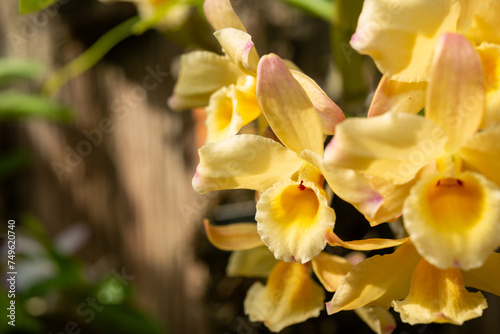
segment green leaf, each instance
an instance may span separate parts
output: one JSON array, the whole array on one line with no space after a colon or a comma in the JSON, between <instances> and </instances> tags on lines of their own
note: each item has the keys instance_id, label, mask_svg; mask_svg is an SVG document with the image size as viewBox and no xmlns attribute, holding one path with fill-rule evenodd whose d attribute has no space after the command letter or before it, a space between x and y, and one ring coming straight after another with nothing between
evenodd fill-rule
<instances>
[{"instance_id":1,"label":"green leaf","mask_svg":"<svg viewBox=\"0 0 500 334\"><path fill-rule=\"evenodd\" d=\"M22 14L27 14L38 11L45 8L54 3L58 1L56 0L20 0L19 3L19 12Z\"/></svg>"},{"instance_id":2,"label":"green leaf","mask_svg":"<svg viewBox=\"0 0 500 334\"><path fill-rule=\"evenodd\" d=\"M0 84L5 84L13 81L24 80L32 80L37 79L41 77L44 71L44 66L42 63L35 61L26 59L12 58L0 58Z\"/></svg>"},{"instance_id":3,"label":"green leaf","mask_svg":"<svg viewBox=\"0 0 500 334\"><path fill-rule=\"evenodd\" d=\"M297 8L310 15L312 15L324 20L327 22L332 22L336 9L333 4L332 0L280 0L286 3Z\"/></svg>"},{"instance_id":4,"label":"green leaf","mask_svg":"<svg viewBox=\"0 0 500 334\"><path fill-rule=\"evenodd\" d=\"M30 157L27 151L14 151L0 156L0 180L4 180L14 174L19 170L27 165L30 160Z\"/></svg>"},{"instance_id":5,"label":"green leaf","mask_svg":"<svg viewBox=\"0 0 500 334\"><path fill-rule=\"evenodd\" d=\"M67 107L44 96L10 91L5 92L0 92L0 120L24 119L30 117L40 117L55 121L65 122L72 120L72 115L70 111Z\"/></svg>"},{"instance_id":6,"label":"green leaf","mask_svg":"<svg viewBox=\"0 0 500 334\"><path fill-rule=\"evenodd\" d=\"M125 304L118 305L103 305L103 309L95 318L91 325L97 332L108 333L134 334L138 333L145 334L153 334L168 333L169 331L161 328L160 324L149 316L129 305Z\"/></svg>"},{"instance_id":7,"label":"green leaf","mask_svg":"<svg viewBox=\"0 0 500 334\"><path fill-rule=\"evenodd\" d=\"M358 115L365 110L364 105L368 90L363 72L363 63L366 57L361 55L350 46L349 41L356 28L358 19L363 4L363 0L335 0L334 4L335 8L335 13L331 27L331 46L333 57L342 77L343 88L342 97L344 114Z\"/></svg>"}]
</instances>

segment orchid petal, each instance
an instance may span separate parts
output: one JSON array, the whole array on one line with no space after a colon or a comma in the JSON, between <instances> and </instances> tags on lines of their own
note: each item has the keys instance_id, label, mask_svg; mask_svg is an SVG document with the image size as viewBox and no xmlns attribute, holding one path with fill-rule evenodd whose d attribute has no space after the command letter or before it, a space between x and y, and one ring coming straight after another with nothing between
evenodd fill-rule
<instances>
[{"instance_id":1,"label":"orchid petal","mask_svg":"<svg viewBox=\"0 0 500 334\"><path fill-rule=\"evenodd\" d=\"M480 57L483 68L483 71L485 75L485 86L487 94L486 97L486 106L487 112L494 112L498 114L498 102L494 103L491 99L497 99L498 92L500 89L500 45L484 42L474 48ZM492 111L488 111L489 108Z\"/></svg>"},{"instance_id":2,"label":"orchid petal","mask_svg":"<svg viewBox=\"0 0 500 334\"><path fill-rule=\"evenodd\" d=\"M346 118L342 111L326 94L316 83L316 82L306 75L298 71L291 70L292 75L300 84L313 104L318 114L324 134L331 135L335 134L335 126Z\"/></svg>"},{"instance_id":3,"label":"orchid petal","mask_svg":"<svg viewBox=\"0 0 500 334\"><path fill-rule=\"evenodd\" d=\"M233 103L233 107L237 113L241 115L243 121L243 125L245 125L256 119L261 113L260 107L259 107L255 93L256 85L256 79L251 76L247 76L243 78L240 76L240 80L234 88L232 93Z\"/></svg>"},{"instance_id":4,"label":"orchid petal","mask_svg":"<svg viewBox=\"0 0 500 334\"><path fill-rule=\"evenodd\" d=\"M354 310L355 313L377 334L391 334L396 327L396 323L394 318L391 313L387 310L381 307L361 307Z\"/></svg>"},{"instance_id":5,"label":"orchid petal","mask_svg":"<svg viewBox=\"0 0 500 334\"><path fill-rule=\"evenodd\" d=\"M200 162L193 180L193 188L200 193L205 193L210 191L226 189L251 189L261 191L265 190L279 180L291 177L300 167L303 163L294 152L284 147L274 140L256 135L238 135L219 142L206 144L199 150Z\"/></svg>"},{"instance_id":6,"label":"orchid petal","mask_svg":"<svg viewBox=\"0 0 500 334\"><path fill-rule=\"evenodd\" d=\"M477 3L474 11L471 13L473 17L471 25L466 32L467 37L474 41L479 42L485 41L493 43L500 44L500 33L498 30L498 18L500 14L500 4L494 0L488 0L484 1L471 1Z\"/></svg>"},{"instance_id":7,"label":"orchid petal","mask_svg":"<svg viewBox=\"0 0 500 334\"><path fill-rule=\"evenodd\" d=\"M306 150L301 153L300 157L318 168L322 173L334 193L345 201L350 203L356 207L361 212L367 215L373 215L378 211L383 200L382 196L378 192L374 190L368 179L363 175L352 170L327 166L323 162L322 157L318 154L309 150Z\"/></svg>"},{"instance_id":8,"label":"orchid petal","mask_svg":"<svg viewBox=\"0 0 500 334\"><path fill-rule=\"evenodd\" d=\"M475 293L471 293L466 290L464 286L462 277L458 269L453 269L441 270L429 264L422 258L417 265L413 273L409 295L402 301L394 301L393 306L395 311L400 313L402 321L412 325L435 322L438 323L449 323L460 325L465 321L478 317L482 315L482 310L487 307L486 300L480 292Z\"/></svg>"},{"instance_id":9,"label":"orchid petal","mask_svg":"<svg viewBox=\"0 0 500 334\"><path fill-rule=\"evenodd\" d=\"M310 181L301 181L283 180L262 193L257 204L257 212L255 217L259 234L264 242L274 254L276 258L286 262L294 261L304 263L309 261L323 250L327 243L324 237L324 230L333 228L335 223L335 213L328 203L320 188Z\"/></svg>"},{"instance_id":10,"label":"orchid petal","mask_svg":"<svg viewBox=\"0 0 500 334\"><path fill-rule=\"evenodd\" d=\"M216 30L220 30L226 28L232 28L240 30L246 32L245 27L235 12L231 4L230 0L205 0L203 5L204 13L211 26Z\"/></svg>"},{"instance_id":11,"label":"orchid petal","mask_svg":"<svg viewBox=\"0 0 500 334\"><path fill-rule=\"evenodd\" d=\"M254 76L256 72L258 61L259 63L259 57L249 34L243 31L232 28L226 28L221 30L217 30L214 34L221 46L224 52L237 66L240 70L248 75Z\"/></svg>"},{"instance_id":12,"label":"orchid petal","mask_svg":"<svg viewBox=\"0 0 500 334\"><path fill-rule=\"evenodd\" d=\"M332 230L327 230L325 233L325 238L330 246L338 246L349 249L353 250L362 251L368 251L382 249L399 246L407 242L410 238L394 239L382 239L378 238L358 240L348 241L344 241L337 236Z\"/></svg>"},{"instance_id":13,"label":"orchid petal","mask_svg":"<svg viewBox=\"0 0 500 334\"><path fill-rule=\"evenodd\" d=\"M370 214L361 211L369 222L371 226L375 226L385 222L392 222L401 216L404 201L409 194L411 189L417 181L418 177L407 183L401 184L394 184L379 177L368 175L366 177L370 182L375 190L382 196L382 202L378 209Z\"/></svg>"},{"instance_id":14,"label":"orchid petal","mask_svg":"<svg viewBox=\"0 0 500 334\"><path fill-rule=\"evenodd\" d=\"M491 253L483 265L479 268L467 271L462 271L462 274L465 286L471 287L495 294L500 296L500 280L497 278L500 277L500 253Z\"/></svg>"},{"instance_id":15,"label":"orchid petal","mask_svg":"<svg viewBox=\"0 0 500 334\"><path fill-rule=\"evenodd\" d=\"M463 145L458 153L465 163L485 176L491 181L495 182L500 187L500 160L498 157L498 152L500 152L500 126L497 126L496 128L485 130L474 135Z\"/></svg>"},{"instance_id":16,"label":"orchid petal","mask_svg":"<svg viewBox=\"0 0 500 334\"><path fill-rule=\"evenodd\" d=\"M325 164L328 166L352 169L359 172L377 176L397 184L402 184L411 181L420 169L444 154L444 145L447 138L445 134L435 123L420 116L411 114L393 112L370 118L350 118L338 125L336 131L336 135L328 145L324 154Z\"/></svg>"},{"instance_id":17,"label":"orchid petal","mask_svg":"<svg viewBox=\"0 0 500 334\"><path fill-rule=\"evenodd\" d=\"M204 225L205 231L210 242L216 247L223 250L238 250L251 249L257 247L264 245L263 244L257 231L256 223L237 223L219 226L210 224L208 219L204 219Z\"/></svg>"},{"instance_id":18,"label":"orchid petal","mask_svg":"<svg viewBox=\"0 0 500 334\"><path fill-rule=\"evenodd\" d=\"M266 246L262 246L250 249L234 251L230 255L226 269L226 275L230 277L235 277L239 276L248 277L260 277L265 278L269 276L273 268L278 262Z\"/></svg>"},{"instance_id":19,"label":"orchid petal","mask_svg":"<svg viewBox=\"0 0 500 334\"><path fill-rule=\"evenodd\" d=\"M434 55L426 100L426 117L436 122L447 134L449 138L446 148L448 152L453 153L460 147L465 140L477 131L484 115L485 101L485 85L483 69L480 57L468 40L460 34L444 34L440 39Z\"/></svg>"},{"instance_id":20,"label":"orchid petal","mask_svg":"<svg viewBox=\"0 0 500 334\"><path fill-rule=\"evenodd\" d=\"M237 134L241 128L257 118L261 113L255 94L255 89L250 90L245 86L236 85L231 85L228 87L223 87L214 93L210 98L209 104L206 109L207 117L206 121L207 129L207 143L223 140ZM250 82L247 86L256 87L252 83L256 80L248 75L244 78Z\"/></svg>"},{"instance_id":21,"label":"orchid petal","mask_svg":"<svg viewBox=\"0 0 500 334\"><path fill-rule=\"evenodd\" d=\"M340 284L340 283L343 278L349 271L353 266L349 261L342 257L324 252L320 252L316 257L312 259L312 267L315 274L326 290L330 292L335 292Z\"/></svg>"},{"instance_id":22,"label":"orchid petal","mask_svg":"<svg viewBox=\"0 0 500 334\"><path fill-rule=\"evenodd\" d=\"M427 86L427 82L422 82L410 83L388 79L390 78L384 74L378 85L376 90L368 112L368 117L372 117L381 115L387 112L403 112L416 114L425 106L425 91Z\"/></svg>"},{"instance_id":23,"label":"orchid petal","mask_svg":"<svg viewBox=\"0 0 500 334\"><path fill-rule=\"evenodd\" d=\"M227 86L236 82L241 73L229 58L205 51L195 51L181 56L179 78L174 88L174 92L168 101L170 108L177 111L198 107L202 107L208 105L210 95L222 87Z\"/></svg>"},{"instance_id":24,"label":"orchid petal","mask_svg":"<svg viewBox=\"0 0 500 334\"><path fill-rule=\"evenodd\" d=\"M268 329L274 332L278 332L285 327L294 324L302 322L310 318L319 316L320 312L324 307L324 290L312 280L306 266L295 263L288 263L280 262L274 268L265 286L258 282L254 283L248 291L244 303L245 314L249 315L250 321L255 322L262 321Z\"/></svg>"},{"instance_id":25,"label":"orchid petal","mask_svg":"<svg viewBox=\"0 0 500 334\"><path fill-rule=\"evenodd\" d=\"M441 269L456 267L466 270L477 268L482 266L487 257L500 243L500 208L498 204L500 200L500 188L481 175L473 172L464 172L452 178L445 174L435 174L421 180L414 186L404 204L403 213L405 227L414 245L421 255L431 264Z\"/></svg>"},{"instance_id":26,"label":"orchid petal","mask_svg":"<svg viewBox=\"0 0 500 334\"><path fill-rule=\"evenodd\" d=\"M327 310L328 314L336 313L342 310L350 310L365 306L378 306L388 308L393 300L403 299L408 293L410 286L410 281L413 270L420 258L414 247L409 243L404 244L393 253L386 255L376 255L365 260L351 269L342 281L332 299L327 305Z\"/></svg>"},{"instance_id":27,"label":"orchid petal","mask_svg":"<svg viewBox=\"0 0 500 334\"><path fill-rule=\"evenodd\" d=\"M233 107L232 92L234 88L233 86L229 87L223 87L211 95L208 106L205 108L207 116L206 120L207 132L207 138L206 142L209 143L223 140L237 134L244 124L242 117Z\"/></svg>"},{"instance_id":28,"label":"orchid petal","mask_svg":"<svg viewBox=\"0 0 500 334\"><path fill-rule=\"evenodd\" d=\"M362 54L372 57L380 71L392 79L409 82L426 81L428 76L431 57L439 36L444 32L455 31L461 8L457 2L450 0L441 1L437 3L433 0L417 0L405 1L404 5L398 0L365 0L362 11L358 20L358 25L350 43L353 48Z\"/></svg>"},{"instance_id":29,"label":"orchid petal","mask_svg":"<svg viewBox=\"0 0 500 334\"><path fill-rule=\"evenodd\" d=\"M483 129L494 127L500 125L500 87L496 89L489 90L486 95L486 104L484 117L482 122L480 128ZM500 79L500 74L499 77Z\"/></svg>"},{"instance_id":30,"label":"orchid petal","mask_svg":"<svg viewBox=\"0 0 500 334\"><path fill-rule=\"evenodd\" d=\"M321 124L317 113L313 104L304 90L291 73L284 62L277 55L271 54L262 57L259 63L257 79L257 96L261 109L274 132L284 145L299 154L305 149L309 149L319 154L323 154L323 138Z\"/></svg>"}]
</instances>

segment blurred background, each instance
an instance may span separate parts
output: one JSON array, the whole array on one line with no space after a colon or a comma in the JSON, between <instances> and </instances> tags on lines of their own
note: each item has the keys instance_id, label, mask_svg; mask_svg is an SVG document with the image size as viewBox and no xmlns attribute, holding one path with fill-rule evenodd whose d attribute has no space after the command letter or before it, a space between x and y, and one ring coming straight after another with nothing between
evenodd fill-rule
<instances>
[{"instance_id":1,"label":"blurred background","mask_svg":"<svg viewBox=\"0 0 500 334\"><path fill-rule=\"evenodd\" d=\"M254 194L248 191L223 191L215 194L197 195L190 186L198 160L197 149L205 141L203 111L172 112L166 104L176 80L180 54L200 48L220 53L220 49L198 8L194 5L178 26L140 31L129 37L119 31L109 37L114 47L102 47L86 56L96 63L86 71L81 67L75 77L62 79L59 86L43 96L42 85L59 69L86 51L105 34L138 14L135 4L122 2L105 3L94 0L63 0L32 14L20 14L18 0L3 0L0 5L0 262L1 275L6 278L8 221L15 220L16 308L16 327L7 325L8 285L2 280L0 333L269 333L262 324L250 322L243 312L243 299L254 279L225 277L225 269L229 253L217 250L206 239L201 222L205 216L220 224L239 221L252 221L255 209ZM367 102L380 77L370 60L357 55L348 45L362 4L361 0L327 2L332 13L311 12L295 1L265 0L237 0L232 3L251 35L261 55L271 52L292 60L311 77L351 116L366 113ZM460 327L449 325L409 326L399 323L394 333L500 333L499 297L487 295L489 306L482 318L473 320ZM352 311L329 316L323 312L319 318L285 329L283 333L372 333ZM368 223L350 206L335 197L334 206L342 222L339 233L347 239L363 238L369 230L372 236L392 236L387 225L369 229ZM343 255L342 250L331 250Z\"/></svg>"}]
</instances>

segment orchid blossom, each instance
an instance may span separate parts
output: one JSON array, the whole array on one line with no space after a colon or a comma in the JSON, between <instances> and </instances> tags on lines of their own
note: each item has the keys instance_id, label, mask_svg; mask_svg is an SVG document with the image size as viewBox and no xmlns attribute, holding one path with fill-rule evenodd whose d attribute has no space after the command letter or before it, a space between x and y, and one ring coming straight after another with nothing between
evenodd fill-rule
<instances>
[{"instance_id":1,"label":"orchid blossom","mask_svg":"<svg viewBox=\"0 0 500 334\"><path fill-rule=\"evenodd\" d=\"M500 295L500 284L496 278L499 274L500 262L500 254L490 253L481 267L470 271L462 271L457 268L439 269L429 263L419 255L412 243L408 238L396 240L363 240L347 242L343 241L332 232L328 232L326 237L332 246L341 246L349 249L366 251L385 247L400 246L394 253L386 255L376 255L365 260L351 269L341 282L331 301L327 303L327 310L330 315L343 310L349 310L367 306L376 306L386 308L393 307L395 311L399 312L402 320L410 324L422 324L434 322L460 325L466 321L481 316L483 311L487 306L486 300L480 292L472 293L466 290L466 286Z\"/></svg>"},{"instance_id":2,"label":"orchid blossom","mask_svg":"<svg viewBox=\"0 0 500 334\"><path fill-rule=\"evenodd\" d=\"M257 95L260 106L272 130L280 141L256 135L238 135L219 142L207 144L199 150L200 161L193 182L194 189L200 193L224 189L251 189L261 192L257 205L256 217L259 234L264 242L279 260L306 263L321 252L326 244L323 234L326 229L333 229L335 222L335 213L329 205L328 197L323 188L324 177L335 192L361 206L378 206L381 199L380 195L372 189L370 183L354 172L340 169L333 170L325 168L322 161L323 147L323 134L318 114L309 96L317 96L314 92L308 94L279 57L272 54L263 57L259 63L257 73Z\"/></svg>"},{"instance_id":3,"label":"orchid blossom","mask_svg":"<svg viewBox=\"0 0 500 334\"><path fill-rule=\"evenodd\" d=\"M469 0L446 0L437 2L430 0L408 1L402 2L395 0L365 0L357 28L351 40L352 47L362 54L369 55L375 62L383 77L378 87L369 111L369 116L374 116L390 111L398 111L416 113L424 107L425 90L429 82L432 57L437 47L440 36L444 33L460 33L470 41L480 56L484 67L486 90L486 110L481 128L492 126L500 121L500 75L498 71L500 55L500 35L498 31L496 18L500 15L500 6L496 0L473 1Z\"/></svg>"},{"instance_id":4,"label":"orchid blossom","mask_svg":"<svg viewBox=\"0 0 500 334\"><path fill-rule=\"evenodd\" d=\"M234 11L229 0L206 0L204 4L204 12L211 26L216 30L214 34L222 48L224 55L220 55L206 51L195 51L181 56L180 73L172 95L168 101L170 107L175 110L181 110L199 107L206 107L207 117L207 142L215 142L237 134L242 127L256 119L261 113L255 95L256 69L259 58L250 36Z\"/></svg>"},{"instance_id":5,"label":"orchid blossom","mask_svg":"<svg viewBox=\"0 0 500 334\"><path fill-rule=\"evenodd\" d=\"M336 135L325 152L325 163L334 166L348 168L386 180L399 196L394 196L382 205L401 208L405 228L419 253L431 264L441 269L456 267L466 270L482 267L491 252L500 244L500 206L500 180L497 172L500 168L499 160L500 127L477 132L484 112L484 76L479 56L470 43L460 34L444 34L438 44L432 67L427 93L425 117L410 114L390 112L381 116L364 119L350 119L337 126ZM394 209L394 216L401 214Z\"/></svg>"},{"instance_id":6,"label":"orchid blossom","mask_svg":"<svg viewBox=\"0 0 500 334\"><path fill-rule=\"evenodd\" d=\"M314 281L311 276L313 272L327 291L332 292L336 291L342 279L353 266L349 261L342 257L322 252L305 265L294 262L288 263L276 260L261 240L255 223L238 223L222 226L211 225L206 219L204 225L207 236L211 243L216 247L223 250L232 251L226 271L229 277L239 276L268 278L265 285L259 282L254 283L248 291L244 303L245 312L253 322L261 321L270 331L277 332L290 325L302 322L313 317L317 317L324 308L325 294L323 288ZM363 307L355 310L358 315L376 334L390 334L395 327L394 319L387 310L377 307Z\"/></svg>"},{"instance_id":7,"label":"orchid blossom","mask_svg":"<svg viewBox=\"0 0 500 334\"><path fill-rule=\"evenodd\" d=\"M198 107L206 107L207 117L207 143L216 142L235 135L244 127L262 114L256 97L257 65L260 59L251 38L242 22L234 11L229 0L205 0L204 5L205 14L212 27L216 30L214 34L222 47L223 56L207 51L195 51L182 56L178 82L174 88L174 93L169 99L169 106L176 111ZM321 121L323 132L327 134L333 134L335 124L344 119L342 112L310 78L297 70L292 70L293 75L311 96ZM289 61L288 66L295 68Z\"/></svg>"}]
</instances>

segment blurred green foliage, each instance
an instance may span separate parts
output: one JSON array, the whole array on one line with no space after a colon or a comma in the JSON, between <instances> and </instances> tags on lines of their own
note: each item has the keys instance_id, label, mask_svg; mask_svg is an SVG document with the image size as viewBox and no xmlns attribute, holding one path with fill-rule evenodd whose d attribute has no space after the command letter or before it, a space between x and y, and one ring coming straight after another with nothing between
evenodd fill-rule
<instances>
[{"instance_id":1,"label":"blurred green foliage","mask_svg":"<svg viewBox=\"0 0 500 334\"><path fill-rule=\"evenodd\" d=\"M5 321L0 322L0 333L34 333L65 332L69 328L73 328L72 332L86 332L95 333L150 334L165 333L161 326L134 305L133 280L136 276L130 276L122 269L114 269L95 279L87 277L84 264L74 256L63 251L59 245L48 236L39 221L31 216L25 216L16 228L16 258L17 282L15 298L8 298L5 287L0 288L0 308L6 310L11 300L15 300L16 310L16 326L12 327ZM22 277L31 279L19 285ZM42 275L38 270L40 266L46 269ZM7 263L6 259L2 261L2 266ZM3 273L7 272L7 268L2 268Z\"/></svg>"},{"instance_id":2,"label":"blurred green foliage","mask_svg":"<svg viewBox=\"0 0 500 334\"><path fill-rule=\"evenodd\" d=\"M19 12L22 14L26 14L38 11L45 8L58 1L59 0L20 0L19 3Z\"/></svg>"}]
</instances>

